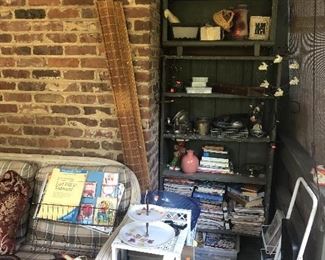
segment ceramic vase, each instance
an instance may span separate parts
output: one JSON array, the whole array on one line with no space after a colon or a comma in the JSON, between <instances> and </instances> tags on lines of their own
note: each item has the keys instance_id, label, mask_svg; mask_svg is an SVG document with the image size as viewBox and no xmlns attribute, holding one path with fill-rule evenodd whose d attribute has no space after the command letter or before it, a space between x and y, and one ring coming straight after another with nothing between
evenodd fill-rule
<instances>
[{"instance_id":1,"label":"ceramic vase","mask_svg":"<svg viewBox=\"0 0 325 260\"><path fill-rule=\"evenodd\" d=\"M195 155L193 150L188 150L186 155L185 155L182 157L181 166L183 172L187 174L192 174L196 172L198 168L199 164L199 161L196 155Z\"/></svg>"},{"instance_id":2,"label":"ceramic vase","mask_svg":"<svg viewBox=\"0 0 325 260\"><path fill-rule=\"evenodd\" d=\"M247 5L243 4L239 4L234 10L235 15L234 18L234 26L232 27L231 34L232 38L236 40L242 40L247 38L248 36L248 12Z\"/></svg>"}]
</instances>

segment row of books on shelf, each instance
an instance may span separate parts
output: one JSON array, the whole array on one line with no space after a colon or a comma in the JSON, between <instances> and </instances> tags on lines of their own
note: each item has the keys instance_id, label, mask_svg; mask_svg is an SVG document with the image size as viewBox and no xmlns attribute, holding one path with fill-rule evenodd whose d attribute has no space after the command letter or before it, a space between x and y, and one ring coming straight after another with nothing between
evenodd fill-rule
<instances>
[{"instance_id":1,"label":"row of books on shelf","mask_svg":"<svg viewBox=\"0 0 325 260\"><path fill-rule=\"evenodd\" d=\"M97 229L100 231L105 231L105 227L112 227L114 224L116 213L124 192L124 185L119 182L119 173L115 173L83 170L63 168L54 168L52 172L48 177L46 182L43 184L41 197L39 198L38 207L35 214L35 218L85 225L103 226Z\"/></svg>"},{"instance_id":2,"label":"row of books on shelf","mask_svg":"<svg viewBox=\"0 0 325 260\"><path fill-rule=\"evenodd\" d=\"M164 187L165 190L182 194L196 199L200 205L201 213L197 222L197 226L199 229L210 230L232 230L241 233L253 235L259 235L265 219L264 216L264 208L263 204L264 194L263 187L259 185L245 184L227 185L219 183L205 181L207 182L169 178L165 178Z\"/></svg>"}]
</instances>

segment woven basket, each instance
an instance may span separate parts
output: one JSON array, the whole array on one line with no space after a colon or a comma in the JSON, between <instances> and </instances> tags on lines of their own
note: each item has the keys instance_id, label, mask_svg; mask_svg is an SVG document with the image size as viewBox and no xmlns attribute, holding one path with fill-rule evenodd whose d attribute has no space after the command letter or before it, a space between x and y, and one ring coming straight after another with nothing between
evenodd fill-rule
<instances>
[{"instance_id":1,"label":"woven basket","mask_svg":"<svg viewBox=\"0 0 325 260\"><path fill-rule=\"evenodd\" d=\"M231 27L232 27L233 23L232 21L234 17L234 12L230 10L225 10L225 9L215 13L213 16L213 18L214 22L226 31L229 32Z\"/></svg>"}]
</instances>

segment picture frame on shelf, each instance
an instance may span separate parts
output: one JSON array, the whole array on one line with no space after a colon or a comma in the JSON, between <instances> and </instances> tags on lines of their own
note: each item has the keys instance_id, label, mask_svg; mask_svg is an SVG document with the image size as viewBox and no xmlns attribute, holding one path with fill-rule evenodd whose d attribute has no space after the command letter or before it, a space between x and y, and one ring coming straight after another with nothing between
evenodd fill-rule
<instances>
[{"instance_id":1,"label":"picture frame on shelf","mask_svg":"<svg viewBox=\"0 0 325 260\"><path fill-rule=\"evenodd\" d=\"M252 16L251 15L250 20L249 40L268 40L270 36L271 19L270 17L262 16Z\"/></svg>"}]
</instances>

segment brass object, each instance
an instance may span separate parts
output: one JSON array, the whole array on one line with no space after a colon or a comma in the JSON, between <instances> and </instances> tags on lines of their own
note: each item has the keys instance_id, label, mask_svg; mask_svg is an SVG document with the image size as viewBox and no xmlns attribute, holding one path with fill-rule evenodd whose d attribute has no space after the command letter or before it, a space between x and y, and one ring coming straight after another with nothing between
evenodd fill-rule
<instances>
[{"instance_id":1,"label":"brass object","mask_svg":"<svg viewBox=\"0 0 325 260\"><path fill-rule=\"evenodd\" d=\"M196 122L196 129L198 134L201 135L207 135L209 134L210 124L209 120L206 118L199 118Z\"/></svg>"}]
</instances>

